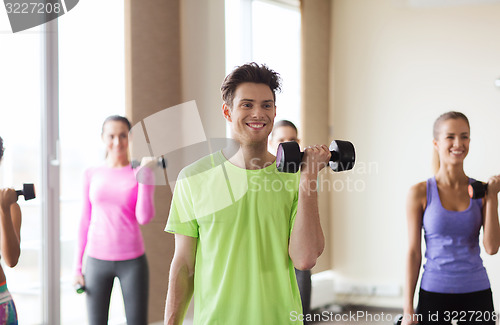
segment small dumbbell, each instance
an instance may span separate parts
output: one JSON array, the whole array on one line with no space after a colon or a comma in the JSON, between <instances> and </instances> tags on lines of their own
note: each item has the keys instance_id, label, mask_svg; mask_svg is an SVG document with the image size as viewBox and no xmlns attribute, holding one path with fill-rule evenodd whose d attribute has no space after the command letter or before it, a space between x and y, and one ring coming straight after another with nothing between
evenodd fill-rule
<instances>
[{"instance_id":1,"label":"small dumbbell","mask_svg":"<svg viewBox=\"0 0 500 325\"><path fill-rule=\"evenodd\" d=\"M403 319L403 315L401 314L399 314L395 316L394 320L393 324L394 322L394 325L401 325Z\"/></svg>"},{"instance_id":2,"label":"small dumbbell","mask_svg":"<svg viewBox=\"0 0 500 325\"><path fill-rule=\"evenodd\" d=\"M477 199L482 198L484 197L487 191L488 184L478 181L476 181L471 184L468 187L469 196L473 199Z\"/></svg>"},{"instance_id":3,"label":"small dumbbell","mask_svg":"<svg viewBox=\"0 0 500 325\"><path fill-rule=\"evenodd\" d=\"M165 160L162 156L158 158L157 159L157 166L159 167L163 167L161 168L166 169L167 166L166 159ZM141 162L137 160L132 160L131 163L132 168L134 168L134 169L140 166Z\"/></svg>"},{"instance_id":4,"label":"small dumbbell","mask_svg":"<svg viewBox=\"0 0 500 325\"><path fill-rule=\"evenodd\" d=\"M331 153L331 156L329 164L332 170L336 172L348 170L352 169L354 167L355 159L355 150L353 145L351 142L339 140L335 140L331 142L329 149ZM292 141L290 142L286 142L279 144L276 157L276 161L277 169L281 172L296 173L300 168L300 164L303 158L304 153L300 152L300 148L297 142Z\"/></svg>"},{"instance_id":5,"label":"small dumbbell","mask_svg":"<svg viewBox=\"0 0 500 325\"><path fill-rule=\"evenodd\" d=\"M78 283L79 284L77 284L74 286L76 293L80 294L85 292L86 289L85 286L82 285Z\"/></svg>"},{"instance_id":6,"label":"small dumbbell","mask_svg":"<svg viewBox=\"0 0 500 325\"><path fill-rule=\"evenodd\" d=\"M35 198L36 197L35 193L34 184L23 184L23 190L16 190L16 192L18 196L23 195L25 199L26 200L30 200Z\"/></svg>"}]
</instances>

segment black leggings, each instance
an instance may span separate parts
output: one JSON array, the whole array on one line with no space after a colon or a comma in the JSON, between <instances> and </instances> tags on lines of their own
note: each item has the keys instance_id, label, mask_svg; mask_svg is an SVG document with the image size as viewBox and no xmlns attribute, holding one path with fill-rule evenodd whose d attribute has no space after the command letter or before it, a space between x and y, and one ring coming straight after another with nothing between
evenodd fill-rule
<instances>
[{"instance_id":1,"label":"black leggings","mask_svg":"<svg viewBox=\"0 0 500 325\"><path fill-rule=\"evenodd\" d=\"M124 301L126 316L128 325L147 325L149 280L149 274L146 256L143 255L135 259L120 261L113 261L101 260L90 257L87 258L85 276L86 298L87 304L88 320L90 325L106 325L108 322L108 318L110 299L113 283L115 276L119 279Z\"/></svg>"},{"instance_id":2,"label":"black leggings","mask_svg":"<svg viewBox=\"0 0 500 325\"><path fill-rule=\"evenodd\" d=\"M491 289L468 293L460 294L447 294L430 292L420 289L419 296L419 300L416 312L422 318L418 320L420 324L445 324L449 325L458 321L458 324L490 324L494 325L497 317L494 311L494 308Z\"/></svg>"},{"instance_id":3,"label":"black leggings","mask_svg":"<svg viewBox=\"0 0 500 325\"><path fill-rule=\"evenodd\" d=\"M299 289L302 304L302 308L304 317L310 313L311 290L312 285L311 280L311 270L301 270L295 269L295 272ZM304 325L308 325L310 323L304 320Z\"/></svg>"}]
</instances>

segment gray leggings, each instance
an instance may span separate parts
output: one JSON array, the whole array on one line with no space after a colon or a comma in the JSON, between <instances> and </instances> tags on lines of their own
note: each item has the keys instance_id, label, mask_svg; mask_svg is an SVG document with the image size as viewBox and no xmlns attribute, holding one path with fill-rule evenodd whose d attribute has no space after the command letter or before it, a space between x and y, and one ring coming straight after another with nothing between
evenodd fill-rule
<instances>
[{"instance_id":1,"label":"gray leggings","mask_svg":"<svg viewBox=\"0 0 500 325\"><path fill-rule=\"evenodd\" d=\"M135 259L120 261L111 261L96 259L88 256L86 264L85 281L88 320L90 325L106 325L108 322L108 318L110 299L113 283L115 276L119 279L124 301L126 316L128 325L147 325L149 280L149 274L146 256L143 255Z\"/></svg>"}]
</instances>

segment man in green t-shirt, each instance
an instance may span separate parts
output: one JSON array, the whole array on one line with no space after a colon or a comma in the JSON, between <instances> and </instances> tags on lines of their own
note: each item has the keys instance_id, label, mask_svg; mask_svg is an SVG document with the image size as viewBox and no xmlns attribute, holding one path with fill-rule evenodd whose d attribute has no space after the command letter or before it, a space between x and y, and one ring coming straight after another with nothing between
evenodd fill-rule
<instances>
[{"instance_id":1,"label":"man in green t-shirt","mask_svg":"<svg viewBox=\"0 0 500 325\"><path fill-rule=\"evenodd\" d=\"M222 112L231 129L231 137L237 144L237 148L231 152L227 149L209 155L183 169L176 183L168 222L165 231L175 234L175 251L171 266L164 324L181 324L194 291L194 325L265 325L302 324L302 310L294 269L306 270L314 266L324 247L324 238L320 223L317 202L317 173L329 163L330 151L326 145L306 147L299 174L279 173L276 169L275 156L267 151L268 136L272 130L276 113L275 92L280 90L280 79L277 73L263 65L251 63L237 68L226 77L221 87L223 103Z\"/></svg>"},{"instance_id":2,"label":"man in green t-shirt","mask_svg":"<svg viewBox=\"0 0 500 325\"><path fill-rule=\"evenodd\" d=\"M276 153L280 143L285 142L294 141L300 144L297 127L289 120L280 120L275 123L269 139L269 143L268 148L271 153ZM302 309L304 317L304 325L310 324L305 320L312 316L307 316L310 312L311 291L312 287L311 278L311 270L301 270L295 269L295 273L302 303Z\"/></svg>"}]
</instances>

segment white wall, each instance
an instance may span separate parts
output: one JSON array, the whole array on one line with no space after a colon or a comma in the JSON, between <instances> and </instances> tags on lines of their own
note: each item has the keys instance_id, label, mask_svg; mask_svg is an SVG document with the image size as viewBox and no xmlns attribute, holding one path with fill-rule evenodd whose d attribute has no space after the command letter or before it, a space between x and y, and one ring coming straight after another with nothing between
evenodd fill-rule
<instances>
[{"instance_id":1,"label":"white wall","mask_svg":"<svg viewBox=\"0 0 500 325\"><path fill-rule=\"evenodd\" d=\"M332 9L331 106L330 122L333 138L350 139L356 145L358 166L351 172L335 175L329 179L345 186L343 191L332 190L332 257L334 274L354 282L373 284L402 284L404 276L406 243L406 227L405 204L408 188L413 184L432 176L431 166L432 146L432 123L442 113L449 110L463 111L471 121L471 148L465 166L467 175L483 180L500 171L500 88L494 87L494 80L500 77L500 3L490 3L449 6L432 6L433 1L426 1L430 7L412 7L407 0L334 0ZM500 305L500 256L485 256L484 260L490 277L497 310ZM378 304L383 300L367 297L361 303ZM383 303L389 305L401 305L401 297Z\"/></svg>"}]
</instances>

